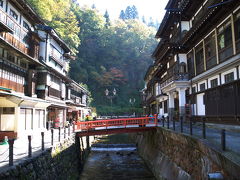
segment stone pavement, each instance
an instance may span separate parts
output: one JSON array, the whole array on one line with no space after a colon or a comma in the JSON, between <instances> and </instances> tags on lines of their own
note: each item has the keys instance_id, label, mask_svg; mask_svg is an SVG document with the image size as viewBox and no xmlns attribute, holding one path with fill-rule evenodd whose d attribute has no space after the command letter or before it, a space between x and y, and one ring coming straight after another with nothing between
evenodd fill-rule
<instances>
[{"instance_id":1,"label":"stone pavement","mask_svg":"<svg viewBox=\"0 0 240 180\"><path fill-rule=\"evenodd\" d=\"M14 141L13 150L14 157L13 155L14 162L13 160L14 165L18 164L23 161L29 159L28 156L28 136L26 133L26 137L18 138L18 139ZM32 148L32 157L35 157L39 155L43 152L42 149L42 141L41 132L37 132L32 135L32 142L31 140ZM4 145L0 145L0 172L5 170L5 169L9 167L9 146L10 145L6 144ZM45 150L50 148L51 146L52 148L51 141L51 130L48 130L44 132L44 144ZM53 146L58 143L59 143L59 131L58 129L54 129L54 141ZM60 132L61 134L60 139L61 143L64 139L64 131L62 128ZM70 126L70 137L72 137L73 133L73 128L74 127ZM68 133L69 128L66 128L66 131L65 138L69 138Z\"/></svg>"}]
</instances>

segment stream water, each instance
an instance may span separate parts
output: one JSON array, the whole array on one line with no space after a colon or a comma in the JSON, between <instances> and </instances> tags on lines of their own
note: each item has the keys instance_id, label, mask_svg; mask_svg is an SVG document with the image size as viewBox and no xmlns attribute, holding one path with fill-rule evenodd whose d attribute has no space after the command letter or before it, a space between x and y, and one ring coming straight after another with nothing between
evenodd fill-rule
<instances>
[{"instance_id":1,"label":"stream water","mask_svg":"<svg viewBox=\"0 0 240 180\"><path fill-rule=\"evenodd\" d=\"M79 180L155 180L155 179L152 173L147 167L142 159L137 153L136 146L129 141L127 134L123 135L117 135L107 136L100 138L98 143L94 144L91 149L91 152L85 164L82 172Z\"/></svg>"}]
</instances>

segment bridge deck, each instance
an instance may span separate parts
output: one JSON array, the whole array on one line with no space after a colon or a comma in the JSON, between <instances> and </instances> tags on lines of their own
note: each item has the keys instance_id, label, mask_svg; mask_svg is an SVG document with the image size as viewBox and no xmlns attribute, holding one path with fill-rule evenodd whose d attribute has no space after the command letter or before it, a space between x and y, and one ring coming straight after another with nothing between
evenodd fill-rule
<instances>
[{"instance_id":1,"label":"bridge deck","mask_svg":"<svg viewBox=\"0 0 240 180\"><path fill-rule=\"evenodd\" d=\"M78 136L96 135L105 134L126 133L137 132L150 130L154 129L155 126L157 126L157 119L156 115L153 117L148 117L132 118L112 119L104 120L90 121L80 122L76 122L74 126L74 129Z\"/></svg>"}]
</instances>

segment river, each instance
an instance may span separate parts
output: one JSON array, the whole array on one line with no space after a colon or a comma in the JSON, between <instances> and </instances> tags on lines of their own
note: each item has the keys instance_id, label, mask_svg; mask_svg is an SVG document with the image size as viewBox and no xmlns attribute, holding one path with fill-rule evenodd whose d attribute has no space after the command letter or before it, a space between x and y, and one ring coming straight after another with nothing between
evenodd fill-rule
<instances>
[{"instance_id":1,"label":"river","mask_svg":"<svg viewBox=\"0 0 240 180\"><path fill-rule=\"evenodd\" d=\"M127 133L122 135L117 135L103 136L99 138L97 143L92 146L91 151L80 176L80 180L155 180L153 175L137 152L136 147L129 139Z\"/></svg>"}]
</instances>

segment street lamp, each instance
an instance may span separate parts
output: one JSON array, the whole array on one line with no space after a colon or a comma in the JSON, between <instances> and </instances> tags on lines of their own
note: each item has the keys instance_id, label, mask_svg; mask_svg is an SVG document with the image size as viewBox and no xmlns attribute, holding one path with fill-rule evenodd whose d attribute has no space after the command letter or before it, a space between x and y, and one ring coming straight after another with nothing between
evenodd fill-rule
<instances>
[{"instance_id":1,"label":"street lamp","mask_svg":"<svg viewBox=\"0 0 240 180\"><path fill-rule=\"evenodd\" d=\"M130 98L129 101L130 104L133 110L133 106L136 101L136 100L137 99L133 98L134 99ZM133 114L135 115L134 111Z\"/></svg>"},{"instance_id":2,"label":"street lamp","mask_svg":"<svg viewBox=\"0 0 240 180\"><path fill-rule=\"evenodd\" d=\"M112 95L111 95L109 90L107 89L105 90L105 94L108 99L110 99L111 105L111 110L112 108L112 100L115 96L116 97L117 92L115 88L114 88L112 92Z\"/></svg>"},{"instance_id":3,"label":"street lamp","mask_svg":"<svg viewBox=\"0 0 240 180\"><path fill-rule=\"evenodd\" d=\"M132 106L135 102L136 101L134 97L133 99L131 98L130 97L129 102Z\"/></svg>"}]
</instances>

